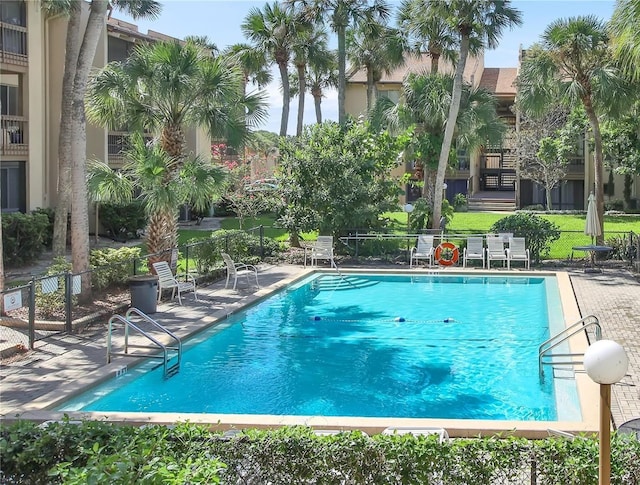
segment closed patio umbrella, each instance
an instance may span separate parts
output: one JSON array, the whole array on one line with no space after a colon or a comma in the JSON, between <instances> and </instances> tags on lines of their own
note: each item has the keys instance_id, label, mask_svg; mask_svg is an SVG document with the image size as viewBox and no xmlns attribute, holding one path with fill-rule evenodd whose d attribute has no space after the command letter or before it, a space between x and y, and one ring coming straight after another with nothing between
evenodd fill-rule
<instances>
[{"instance_id":1,"label":"closed patio umbrella","mask_svg":"<svg viewBox=\"0 0 640 485\"><path fill-rule=\"evenodd\" d=\"M594 243L594 238L601 235L601 230L597 212L596 207L595 197L593 193L590 193L588 200L585 229L584 230L585 235L591 236L592 242L592 246Z\"/></svg>"}]
</instances>

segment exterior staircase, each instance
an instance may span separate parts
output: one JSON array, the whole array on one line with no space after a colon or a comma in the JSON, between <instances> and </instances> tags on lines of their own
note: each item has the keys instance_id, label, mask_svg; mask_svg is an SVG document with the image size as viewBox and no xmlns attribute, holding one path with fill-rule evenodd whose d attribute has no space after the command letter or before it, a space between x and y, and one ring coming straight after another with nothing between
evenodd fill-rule
<instances>
[{"instance_id":1,"label":"exterior staircase","mask_svg":"<svg viewBox=\"0 0 640 485\"><path fill-rule=\"evenodd\" d=\"M516 210L515 193L514 191L482 191L484 192L479 192L468 198L468 210L471 212L493 211L506 212L512 212Z\"/></svg>"}]
</instances>

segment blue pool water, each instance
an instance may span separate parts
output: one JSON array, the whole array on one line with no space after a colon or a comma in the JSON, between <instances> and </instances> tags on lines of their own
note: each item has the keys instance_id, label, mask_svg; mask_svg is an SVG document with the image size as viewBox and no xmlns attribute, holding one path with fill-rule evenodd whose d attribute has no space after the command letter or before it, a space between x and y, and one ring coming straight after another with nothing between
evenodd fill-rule
<instances>
[{"instance_id":1,"label":"blue pool water","mask_svg":"<svg viewBox=\"0 0 640 485\"><path fill-rule=\"evenodd\" d=\"M134 369L59 407L64 410L348 416L419 417L515 420L556 420L557 416L553 379L539 380L537 346L549 336L549 329L563 320L555 277L457 276L352 275L316 274L233 316L187 345L179 374L166 380L157 362Z\"/></svg>"}]
</instances>

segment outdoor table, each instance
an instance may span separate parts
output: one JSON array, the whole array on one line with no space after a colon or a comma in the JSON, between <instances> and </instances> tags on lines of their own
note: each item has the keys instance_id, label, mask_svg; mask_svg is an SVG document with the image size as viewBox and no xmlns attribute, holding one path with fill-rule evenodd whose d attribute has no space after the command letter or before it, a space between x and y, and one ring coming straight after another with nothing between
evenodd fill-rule
<instances>
[{"instance_id":1,"label":"outdoor table","mask_svg":"<svg viewBox=\"0 0 640 485\"><path fill-rule=\"evenodd\" d=\"M583 246L575 246L571 249L578 251L588 252L590 256L590 267L585 268L585 272L601 272L601 269L595 267L595 253L603 253L611 251L613 247L594 245L585 245Z\"/></svg>"}]
</instances>

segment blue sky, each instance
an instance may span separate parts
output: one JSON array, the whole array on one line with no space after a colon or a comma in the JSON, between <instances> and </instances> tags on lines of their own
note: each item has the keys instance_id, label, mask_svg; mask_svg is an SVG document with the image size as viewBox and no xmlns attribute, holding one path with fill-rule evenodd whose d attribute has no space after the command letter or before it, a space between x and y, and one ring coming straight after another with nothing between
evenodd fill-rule
<instances>
[{"instance_id":1,"label":"blue sky","mask_svg":"<svg viewBox=\"0 0 640 485\"><path fill-rule=\"evenodd\" d=\"M141 20L135 21L116 11L112 16L137 24L142 32L152 30L183 39L186 35L206 35L221 49L229 45L246 41L239 27L249 11L253 8L262 8L266 2L235 0L173 0L161 2L164 10L159 18L152 21ZM608 21L615 7L615 2L608 0L567 0L563 1L541 0L516 0L511 3L522 12L523 25L513 30L504 33L498 48L485 52L485 67L517 67L519 46L527 47L538 40L547 25L556 19L591 14ZM263 129L275 132L279 131L282 101L278 81L268 88L268 98L270 105L270 117ZM337 93L331 92L322 100L323 119L337 119ZM306 96L304 123L309 124L315 122L312 97ZM289 121L289 134L295 133L295 122L297 114L297 99L292 100ZM389 2L395 4L400 2Z\"/></svg>"}]
</instances>

